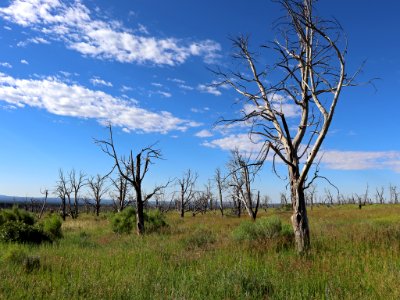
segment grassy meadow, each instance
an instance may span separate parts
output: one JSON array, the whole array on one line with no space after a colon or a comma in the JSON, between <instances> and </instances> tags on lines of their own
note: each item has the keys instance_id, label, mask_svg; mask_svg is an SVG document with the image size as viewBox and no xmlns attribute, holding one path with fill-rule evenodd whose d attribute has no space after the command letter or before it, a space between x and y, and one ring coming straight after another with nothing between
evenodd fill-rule
<instances>
[{"instance_id":1,"label":"grassy meadow","mask_svg":"<svg viewBox=\"0 0 400 300\"><path fill-rule=\"evenodd\" d=\"M246 221L246 216L239 218L231 216L222 217L216 212L194 216L188 215L182 220L176 212L168 212L167 217L168 227L141 237L131 234L115 234L111 229L109 213L99 217L83 214L76 220L69 219L62 224L63 238L51 244L31 245L4 243L0 244L0 299L256 299L400 299L400 205L370 205L359 209L354 205L315 207L309 211L312 245L310 254L301 258L296 254L292 244L273 239L260 239L256 241L237 241L232 233L239 224ZM277 209L260 212L259 219L275 215L288 225L290 212ZM39 264L30 267L17 258L24 253L39 260Z\"/></svg>"}]
</instances>

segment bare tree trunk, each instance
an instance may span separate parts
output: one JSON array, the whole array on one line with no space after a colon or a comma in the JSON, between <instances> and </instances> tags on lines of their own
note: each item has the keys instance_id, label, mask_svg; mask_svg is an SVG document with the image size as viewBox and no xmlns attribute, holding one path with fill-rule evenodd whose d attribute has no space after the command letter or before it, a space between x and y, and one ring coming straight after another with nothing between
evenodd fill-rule
<instances>
[{"instance_id":1,"label":"bare tree trunk","mask_svg":"<svg viewBox=\"0 0 400 300\"><path fill-rule=\"evenodd\" d=\"M184 201L185 199L183 193L181 196L180 214L180 217L183 218L184 218L185 210L185 201Z\"/></svg>"},{"instance_id":2,"label":"bare tree trunk","mask_svg":"<svg viewBox=\"0 0 400 300\"><path fill-rule=\"evenodd\" d=\"M291 217L292 226L294 231L296 249L298 253L302 254L306 252L310 249L310 235L309 226L306 207L306 201L304 188L304 183L299 182L299 172L298 168L292 167L294 168L289 167L290 184L291 192L291 199L292 203L293 213Z\"/></svg>"},{"instance_id":3,"label":"bare tree trunk","mask_svg":"<svg viewBox=\"0 0 400 300\"><path fill-rule=\"evenodd\" d=\"M221 188L218 188L219 196L220 207L219 207L221 214L221 216L224 216L223 200L222 192Z\"/></svg>"},{"instance_id":4,"label":"bare tree trunk","mask_svg":"<svg viewBox=\"0 0 400 300\"><path fill-rule=\"evenodd\" d=\"M66 201L65 197L61 199L62 201L62 218L64 222L66 219Z\"/></svg>"},{"instance_id":5,"label":"bare tree trunk","mask_svg":"<svg viewBox=\"0 0 400 300\"><path fill-rule=\"evenodd\" d=\"M136 227L138 236L139 235L143 235L144 233L145 228L144 221L144 207L142 197L141 189L139 188L140 189L136 189L136 217L137 227Z\"/></svg>"}]
</instances>

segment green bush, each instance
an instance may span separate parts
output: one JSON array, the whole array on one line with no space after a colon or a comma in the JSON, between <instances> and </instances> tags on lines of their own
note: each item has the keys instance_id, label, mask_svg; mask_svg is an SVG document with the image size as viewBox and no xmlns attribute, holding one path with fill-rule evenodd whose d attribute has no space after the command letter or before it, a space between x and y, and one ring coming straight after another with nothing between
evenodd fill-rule
<instances>
[{"instance_id":1,"label":"green bush","mask_svg":"<svg viewBox=\"0 0 400 300\"><path fill-rule=\"evenodd\" d=\"M145 214L145 230L148 232L153 232L161 229L168 226L165 219L165 215L158 210L155 210Z\"/></svg>"},{"instance_id":2,"label":"green bush","mask_svg":"<svg viewBox=\"0 0 400 300\"><path fill-rule=\"evenodd\" d=\"M24 210L20 210L17 206L15 206L11 209L5 209L0 211L0 225L2 225L7 222L10 221L20 221L25 224L30 225L34 225L35 221L34 216L32 215L28 212Z\"/></svg>"},{"instance_id":3,"label":"green bush","mask_svg":"<svg viewBox=\"0 0 400 300\"><path fill-rule=\"evenodd\" d=\"M8 221L1 226L0 227L0 241L5 242L31 243L39 244L45 241L50 241L50 238L46 235L44 231L39 228L35 226L26 224L21 221Z\"/></svg>"},{"instance_id":4,"label":"green bush","mask_svg":"<svg viewBox=\"0 0 400 300\"><path fill-rule=\"evenodd\" d=\"M247 221L242 222L238 227L236 227L232 233L233 238L238 241L242 241L247 240L247 241L279 239L284 239L289 241L293 239L293 231L289 225L285 224L283 225L281 221L278 217L270 217L268 218L261 218L255 222Z\"/></svg>"},{"instance_id":5,"label":"green bush","mask_svg":"<svg viewBox=\"0 0 400 300\"><path fill-rule=\"evenodd\" d=\"M5 242L30 243L39 244L48 241L50 242L57 238L61 237L61 222L57 216L51 216L47 218L41 223L35 223L35 219L32 214L26 211L18 209L16 206L11 209L3 210L0 213L0 241Z\"/></svg>"},{"instance_id":6,"label":"green bush","mask_svg":"<svg viewBox=\"0 0 400 300\"><path fill-rule=\"evenodd\" d=\"M136 220L136 212L134 208L133 207L129 207L124 209L124 210L120 212L115 214L113 218L111 219L112 229L115 233L122 234L124 233L129 234L132 230L134 227Z\"/></svg>"},{"instance_id":7,"label":"green bush","mask_svg":"<svg viewBox=\"0 0 400 300\"><path fill-rule=\"evenodd\" d=\"M62 223L61 218L57 215L55 214L51 214L43 220L42 225L43 231L48 235L51 240L54 240L62 237L62 233L61 229Z\"/></svg>"},{"instance_id":8,"label":"green bush","mask_svg":"<svg viewBox=\"0 0 400 300\"><path fill-rule=\"evenodd\" d=\"M124 233L129 234L133 229L135 225L136 221L136 212L133 207L129 207L120 212L115 214L111 220L112 230L116 233L120 234ZM153 232L158 230L164 227L168 226L165 220L165 215L157 210L155 211L151 211L148 213L144 213L145 227L145 232Z\"/></svg>"}]
</instances>

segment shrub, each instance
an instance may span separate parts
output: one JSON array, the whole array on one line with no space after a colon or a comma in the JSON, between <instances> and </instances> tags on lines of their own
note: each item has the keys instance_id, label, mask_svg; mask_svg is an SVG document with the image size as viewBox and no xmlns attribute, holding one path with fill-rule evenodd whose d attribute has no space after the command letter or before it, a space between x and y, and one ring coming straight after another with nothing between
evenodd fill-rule
<instances>
[{"instance_id":1,"label":"shrub","mask_svg":"<svg viewBox=\"0 0 400 300\"><path fill-rule=\"evenodd\" d=\"M2 210L0 213L0 241L6 242L29 243L39 244L46 241L52 241L56 238L61 237L61 222L57 216L52 216L46 219L41 223L35 225L35 218L28 211L20 210L16 207L14 207L10 210Z\"/></svg>"},{"instance_id":2,"label":"shrub","mask_svg":"<svg viewBox=\"0 0 400 300\"><path fill-rule=\"evenodd\" d=\"M158 210L155 210L145 214L145 223L146 221L145 227L147 232L153 232L165 227L169 226L168 225L165 220L165 215Z\"/></svg>"},{"instance_id":3,"label":"shrub","mask_svg":"<svg viewBox=\"0 0 400 300\"><path fill-rule=\"evenodd\" d=\"M215 243L216 239L212 232L209 230L201 227L196 229L193 233L184 239L183 240L184 247L189 250L192 250L198 248L203 248L211 244Z\"/></svg>"},{"instance_id":4,"label":"shrub","mask_svg":"<svg viewBox=\"0 0 400 300\"><path fill-rule=\"evenodd\" d=\"M43 230L48 236L51 240L54 240L62 237L62 233L61 229L62 223L61 219L58 215L54 214L52 214L43 220L42 226Z\"/></svg>"},{"instance_id":5,"label":"shrub","mask_svg":"<svg viewBox=\"0 0 400 300\"><path fill-rule=\"evenodd\" d=\"M35 226L26 224L21 221L9 221L0 226L0 241L7 242L30 243L39 244L45 241L51 241L49 237L45 233L44 231L39 228Z\"/></svg>"},{"instance_id":6,"label":"shrub","mask_svg":"<svg viewBox=\"0 0 400 300\"><path fill-rule=\"evenodd\" d=\"M124 209L124 210L120 212L115 214L111 221L112 226L112 230L116 233L121 234L125 233L128 234L131 232L134 227L136 220L136 212L134 208L133 207L129 207Z\"/></svg>"},{"instance_id":7,"label":"shrub","mask_svg":"<svg viewBox=\"0 0 400 300\"><path fill-rule=\"evenodd\" d=\"M293 231L289 225L285 224L283 225L280 219L276 217L271 217L267 218L262 218L254 222L247 221L243 222L237 227L236 227L232 233L233 238L238 241L242 241L247 240L247 241L281 239L282 241L286 241L290 242L294 237Z\"/></svg>"},{"instance_id":8,"label":"shrub","mask_svg":"<svg viewBox=\"0 0 400 300\"><path fill-rule=\"evenodd\" d=\"M7 222L10 221L20 221L28 225L34 225L35 221L34 217L28 212L24 210L20 210L17 206L15 206L11 209L7 209L0 211L0 225L2 225Z\"/></svg>"},{"instance_id":9,"label":"shrub","mask_svg":"<svg viewBox=\"0 0 400 300\"><path fill-rule=\"evenodd\" d=\"M115 214L111 220L112 230L116 233L121 234L123 233L130 234L135 225L136 221L136 212L133 207L129 207L120 212ZM168 226L165 220L165 215L158 211L153 211L144 214L146 232L153 232L158 230L164 227Z\"/></svg>"}]
</instances>

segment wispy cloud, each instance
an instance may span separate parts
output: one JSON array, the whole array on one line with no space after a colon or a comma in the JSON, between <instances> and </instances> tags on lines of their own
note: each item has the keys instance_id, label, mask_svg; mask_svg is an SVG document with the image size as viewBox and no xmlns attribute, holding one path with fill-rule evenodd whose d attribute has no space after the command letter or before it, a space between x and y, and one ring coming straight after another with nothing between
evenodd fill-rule
<instances>
[{"instance_id":1,"label":"wispy cloud","mask_svg":"<svg viewBox=\"0 0 400 300\"><path fill-rule=\"evenodd\" d=\"M198 90L202 92L211 94L217 96L219 96L223 94L215 87L211 85L199 84L197 87Z\"/></svg>"},{"instance_id":2,"label":"wispy cloud","mask_svg":"<svg viewBox=\"0 0 400 300\"><path fill-rule=\"evenodd\" d=\"M218 58L221 47L217 42L210 40L205 40L193 42L184 41L176 38L159 38L148 35L142 24L137 34L123 27L119 21L105 20L98 17L93 17L93 12L79 1L65 2L58 0L13 0L9 6L0 8L0 16L6 20L24 27L28 27L35 31L43 34L46 38L64 42L68 48L75 50L85 55L101 59L113 60L125 63L152 63L158 65L175 65L183 63L191 56L200 56L208 63L212 63Z\"/></svg>"},{"instance_id":3,"label":"wispy cloud","mask_svg":"<svg viewBox=\"0 0 400 300\"><path fill-rule=\"evenodd\" d=\"M222 138L204 142L202 145L208 147L215 148L219 148L223 150L230 151L237 149L241 152L246 153L253 154L257 153L261 150L262 144L260 141L260 137L254 136L251 140L248 134L243 133L241 134L233 134Z\"/></svg>"},{"instance_id":4,"label":"wispy cloud","mask_svg":"<svg viewBox=\"0 0 400 300\"><path fill-rule=\"evenodd\" d=\"M202 130L196 133L195 136L197 137L204 138L211 137L214 135L208 130L204 130L206 129Z\"/></svg>"},{"instance_id":5,"label":"wispy cloud","mask_svg":"<svg viewBox=\"0 0 400 300\"><path fill-rule=\"evenodd\" d=\"M180 131L184 131L191 127L196 127L201 124L193 121L180 119L165 111L157 112L153 112L137 106L135 100L124 99L114 97L101 91L91 90L80 85L75 84L69 85L54 77L49 77L37 80L31 79L17 79L0 72L0 100L7 102L8 104L20 107L28 106L46 110L50 113L57 115L74 117L95 119L101 123L111 123L128 131L145 132L154 132L165 133L176 130Z\"/></svg>"},{"instance_id":6,"label":"wispy cloud","mask_svg":"<svg viewBox=\"0 0 400 300\"><path fill-rule=\"evenodd\" d=\"M0 62L0 66L3 67L8 68L12 68L12 65L10 63L6 62Z\"/></svg>"},{"instance_id":7,"label":"wispy cloud","mask_svg":"<svg viewBox=\"0 0 400 300\"><path fill-rule=\"evenodd\" d=\"M30 38L24 41L21 41L17 43L17 46L20 47L24 47L30 44L49 44L51 43L47 40L41 37L36 37L34 38Z\"/></svg>"},{"instance_id":8,"label":"wispy cloud","mask_svg":"<svg viewBox=\"0 0 400 300\"><path fill-rule=\"evenodd\" d=\"M20 61L21 64L29 65L29 62L27 60L23 59L21 60Z\"/></svg>"},{"instance_id":9,"label":"wispy cloud","mask_svg":"<svg viewBox=\"0 0 400 300\"><path fill-rule=\"evenodd\" d=\"M387 169L392 170L396 172L400 172L400 151L347 151L329 150L327 151L321 152L322 158L322 162L326 167L330 169L341 170L366 170Z\"/></svg>"},{"instance_id":10,"label":"wispy cloud","mask_svg":"<svg viewBox=\"0 0 400 300\"><path fill-rule=\"evenodd\" d=\"M94 86L102 86L113 87L113 84L110 82L104 80L99 77L96 76L96 77L91 78L90 81Z\"/></svg>"},{"instance_id":11,"label":"wispy cloud","mask_svg":"<svg viewBox=\"0 0 400 300\"><path fill-rule=\"evenodd\" d=\"M377 170L382 169L391 170L396 172L400 172L400 151L351 151L329 150L320 151L318 159L321 159L321 164L325 169L340 170ZM222 138L209 141L203 143L203 146L215 148L219 148L223 150L230 151L237 148L240 152L258 153L263 145L260 137L253 135L251 140L248 134L232 134Z\"/></svg>"}]
</instances>

